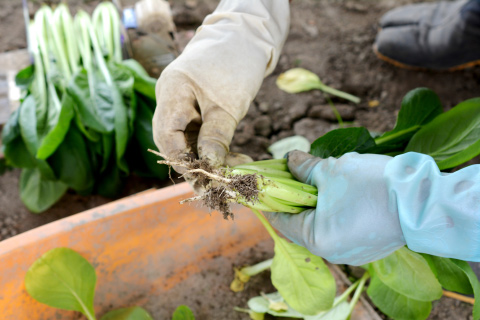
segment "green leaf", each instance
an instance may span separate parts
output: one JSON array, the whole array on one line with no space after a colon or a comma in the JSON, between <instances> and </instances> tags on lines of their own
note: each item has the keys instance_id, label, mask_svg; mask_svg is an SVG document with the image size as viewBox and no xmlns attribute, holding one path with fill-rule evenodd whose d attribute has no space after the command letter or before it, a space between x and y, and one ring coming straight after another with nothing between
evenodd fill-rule
<instances>
[{"instance_id":1,"label":"green leaf","mask_svg":"<svg viewBox=\"0 0 480 320\"><path fill-rule=\"evenodd\" d=\"M16 86L20 88L20 89L27 90L34 78L34 65L30 65L25 68L19 71L15 77L15 82Z\"/></svg>"},{"instance_id":2,"label":"green leaf","mask_svg":"<svg viewBox=\"0 0 480 320\"><path fill-rule=\"evenodd\" d=\"M109 312L102 317L101 320L153 320L153 319L148 312L144 309L140 307L130 307L128 308L123 308L114 310Z\"/></svg>"},{"instance_id":3,"label":"green leaf","mask_svg":"<svg viewBox=\"0 0 480 320\"><path fill-rule=\"evenodd\" d=\"M37 127L35 124L37 123L36 112L36 105L33 95L29 95L24 101L20 107L19 121L20 127L20 131L23 141L25 144L26 148L31 155L35 157L38 149L39 139L37 132ZM46 161L35 158L36 166L42 174L42 178L50 180L57 179ZM22 152L23 150L17 148L16 152ZM9 156L13 155L10 151Z\"/></svg>"},{"instance_id":4,"label":"green leaf","mask_svg":"<svg viewBox=\"0 0 480 320\"><path fill-rule=\"evenodd\" d=\"M298 93L311 90L316 89L323 84L317 75L310 71L302 68L293 68L279 75L276 81L276 85L282 90L289 93Z\"/></svg>"},{"instance_id":5,"label":"green leaf","mask_svg":"<svg viewBox=\"0 0 480 320\"><path fill-rule=\"evenodd\" d=\"M118 168L125 173L129 173L129 169L124 156L127 146L129 139L127 111L120 95L118 89L112 87L114 98L114 103L116 111L115 124L115 149L117 164Z\"/></svg>"},{"instance_id":6,"label":"green leaf","mask_svg":"<svg viewBox=\"0 0 480 320\"><path fill-rule=\"evenodd\" d=\"M297 93L314 89L318 89L323 91L325 93L335 95L344 99L350 100L355 103L359 103L361 99L345 92L343 92L335 89L326 85L321 81L317 75L308 70L301 68L293 68L279 75L276 82L277 85L280 89L289 93Z\"/></svg>"},{"instance_id":7,"label":"green leaf","mask_svg":"<svg viewBox=\"0 0 480 320\"><path fill-rule=\"evenodd\" d=\"M383 259L372 262L375 273L382 282L390 288L400 294L412 299L422 301L431 301L441 298L442 294L442 289L440 284L424 258L420 254L413 252L405 247L403 247Z\"/></svg>"},{"instance_id":8,"label":"green leaf","mask_svg":"<svg viewBox=\"0 0 480 320\"><path fill-rule=\"evenodd\" d=\"M406 145L412 136L424 125L428 123L443 112L443 109L439 98L432 90L425 88L416 88L407 93L407 95L403 98L401 106L394 129L384 134L375 140L377 145L386 144L397 144Z\"/></svg>"},{"instance_id":9,"label":"green leaf","mask_svg":"<svg viewBox=\"0 0 480 320\"><path fill-rule=\"evenodd\" d=\"M328 310L312 316L302 314L292 308L287 304L288 309L284 311L276 311L271 308L276 303L285 303L283 297L277 292L264 295L252 298L248 301L248 307L256 313L263 314L267 313L274 316L281 317L298 318L308 320L346 320L350 313L349 304L345 301L338 303L336 297L334 304L335 306Z\"/></svg>"},{"instance_id":10,"label":"green leaf","mask_svg":"<svg viewBox=\"0 0 480 320\"><path fill-rule=\"evenodd\" d=\"M133 127L135 102L130 99L134 99L133 86L134 81L132 76L120 68L112 67L112 76L115 80L115 85L110 86L115 113L114 125L115 129L115 149L118 168L127 174L129 171L128 166L124 158L124 156L130 135L129 131L133 131Z\"/></svg>"},{"instance_id":11,"label":"green leaf","mask_svg":"<svg viewBox=\"0 0 480 320\"><path fill-rule=\"evenodd\" d=\"M447 112L440 115L426 125L414 135L407 146L406 152L412 151L427 154L433 157L441 170L452 168L465 162L480 154L480 98L475 98L462 102Z\"/></svg>"},{"instance_id":12,"label":"green leaf","mask_svg":"<svg viewBox=\"0 0 480 320\"><path fill-rule=\"evenodd\" d=\"M312 143L310 153L315 156L323 158L334 157L338 157L346 153L355 151L361 153L370 148L375 146L375 143L368 130L362 127L356 128L344 128L333 130L319 138Z\"/></svg>"},{"instance_id":13,"label":"green leaf","mask_svg":"<svg viewBox=\"0 0 480 320\"><path fill-rule=\"evenodd\" d=\"M2 132L2 143L5 145L9 143L19 136L20 135L20 131L19 118L21 107L19 107L11 114L7 122L4 126Z\"/></svg>"},{"instance_id":14,"label":"green leaf","mask_svg":"<svg viewBox=\"0 0 480 320\"><path fill-rule=\"evenodd\" d=\"M180 305L174 312L173 315L172 320L196 320L192 311L189 307L184 305Z\"/></svg>"},{"instance_id":15,"label":"green leaf","mask_svg":"<svg viewBox=\"0 0 480 320\"><path fill-rule=\"evenodd\" d=\"M258 313L253 311L249 311L249 316L251 320L264 320L265 318L265 314L263 313Z\"/></svg>"},{"instance_id":16,"label":"green leaf","mask_svg":"<svg viewBox=\"0 0 480 320\"><path fill-rule=\"evenodd\" d=\"M47 134L41 143L39 148L37 152L37 158L45 160L54 152L63 141L70 127L71 120L74 116L74 111L73 100L68 94L64 94L62 102L62 108L59 115L58 120L56 124L52 130Z\"/></svg>"},{"instance_id":17,"label":"green leaf","mask_svg":"<svg viewBox=\"0 0 480 320\"><path fill-rule=\"evenodd\" d=\"M57 178L53 170L50 165L47 161L43 160L36 159L36 166L39 170L43 178L47 180L57 180Z\"/></svg>"},{"instance_id":18,"label":"green leaf","mask_svg":"<svg viewBox=\"0 0 480 320\"><path fill-rule=\"evenodd\" d=\"M48 180L42 177L42 174L38 168L33 169L24 169L21 174L20 181L20 197L22 201L29 210L35 213L40 213L48 209L60 199L66 191L68 187L67 185L59 181L52 180Z\"/></svg>"},{"instance_id":19,"label":"green leaf","mask_svg":"<svg viewBox=\"0 0 480 320\"><path fill-rule=\"evenodd\" d=\"M273 284L288 304L297 311L306 315L315 315L322 311L327 310L331 308L334 300L336 289L335 281L328 268L321 258L312 254L305 248L295 244L287 242L285 239L277 237L275 240L275 254L271 268L272 275L271 276Z\"/></svg>"},{"instance_id":20,"label":"green leaf","mask_svg":"<svg viewBox=\"0 0 480 320\"><path fill-rule=\"evenodd\" d=\"M428 263L431 269L439 281L442 286L447 290L458 292L464 294L474 294L473 289L469 279L464 270L458 267L452 260L448 258L444 258L426 254L421 254L425 259ZM472 269L467 263L468 268Z\"/></svg>"},{"instance_id":21,"label":"green leaf","mask_svg":"<svg viewBox=\"0 0 480 320\"><path fill-rule=\"evenodd\" d=\"M40 257L28 270L25 277L25 284L27 291L35 300L53 307L66 310L72 310L81 312L89 319L95 319L93 304L96 281L96 276L94 268L88 261L75 251L67 248L57 248L49 251Z\"/></svg>"},{"instance_id":22,"label":"green leaf","mask_svg":"<svg viewBox=\"0 0 480 320\"><path fill-rule=\"evenodd\" d=\"M310 143L304 136L296 136L288 137L280 140L272 144L267 150L272 154L274 159L281 159L289 152L295 150L306 152L310 152Z\"/></svg>"},{"instance_id":23,"label":"green leaf","mask_svg":"<svg viewBox=\"0 0 480 320\"><path fill-rule=\"evenodd\" d=\"M8 161L8 164L15 167L24 168L35 168L37 161L31 153L28 150L21 136L19 136L7 144L4 145L4 153L5 157Z\"/></svg>"},{"instance_id":24,"label":"green leaf","mask_svg":"<svg viewBox=\"0 0 480 320\"><path fill-rule=\"evenodd\" d=\"M475 303L473 309L473 316L474 320L476 320L480 319L480 285L479 281L477 277L467 262L455 259L451 259L452 262L463 271L468 278L472 286L475 298Z\"/></svg>"},{"instance_id":25,"label":"green leaf","mask_svg":"<svg viewBox=\"0 0 480 320\"><path fill-rule=\"evenodd\" d=\"M36 123L37 125L36 110L36 105L34 97L30 94L23 102L20 108L19 120L20 128L21 135L29 152L34 156L36 155L39 141L38 140L37 130Z\"/></svg>"},{"instance_id":26,"label":"green leaf","mask_svg":"<svg viewBox=\"0 0 480 320\"><path fill-rule=\"evenodd\" d=\"M321 313L315 316L306 316L305 315L304 320L345 320L349 317L350 313L350 304L345 301L343 301L338 304L331 309L327 311Z\"/></svg>"},{"instance_id":27,"label":"green leaf","mask_svg":"<svg viewBox=\"0 0 480 320\"><path fill-rule=\"evenodd\" d=\"M38 132L43 132L47 120L48 112L48 105L47 101L48 97L47 90L44 81L44 75L38 74L32 83L31 88L31 95L26 97L32 96L35 102L36 106L36 121L37 119L36 126Z\"/></svg>"},{"instance_id":28,"label":"green leaf","mask_svg":"<svg viewBox=\"0 0 480 320\"><path fill-rule=\"evenodd\" d=\"M127 112L127 116L129 128L129 136L133 131L134 125L134 121L136 116L137 100L134 89L134 77L129 69L125 67L121 64L114 64L110 64L110 68L114 83L118 89L121 95L123 104L126 108Z\"/></svg>"},{"instance_id":29,"label":"green leaf","mask_svg":"<svg viewBox=\"0 0 480 320\"><path fill-rule=\"evenodd\" d=\"M99 195L110 198L114 198L119 195L123 187L123 183L122 174L118 167L114 156L111 156L108 163L106 170L99 176L97 180L96 191Z\"/></svg>"},{"instance_id":30,"label":"green leaf","mask_svg":"<svg viewBox=\"0 0 480 320\"><path fill-rule=\"evenodd\" d=\"M156 98L155 93L156 82L157 80L149 76L145 70L137 61L132 59L122 61L122 65L129 69L133 75L135 80L134 89L145 96L153 100L157 99Z\"/></svg>"},{"instance_id":31,"label":"green leaf","mask_svg":"<svg viewBox=\"0 0 480 320\"><path fill-rule=\"evenodd\" d=\"M48 91L49 93L47 97L47 116L44 122L37 121L37 127L39 138L39 140L47 135L50 131L54 129L58 122L62 106L55 87L51 82L48 86Z\"/></svg>"},{"instance_id":32,"label":"green leaf","mask_svg":"<svg viewBox=\"0 0 480 320\"><path fill-rule=\"evenodd\" d=\"M86 144L80 132L75 126L71 126L63 141L54 153L49 159L49 162L58 179L77 191L87 190L93 186L94 180L94 176Z\"/></svg>"},{"instance_id":33,"label":"green leaf","mask_svg":"<svg viewBox=\"0 0 480 320\"><path fill-rule=\"evenodd\" d=\"M112 95L110 88L102 78L97 73L89 74L88 75L86 70L82 69L74 75L67 89L68 94L70 94L76 103L77 109L83 123L88 127L102 133L112 132L114 128L115 114Z\"/></svg>"},{"instance_id":34,"label":"green leaf","mask_svg":"<svg viewBox=\"0 0 480 320\"><path fill-rule=\"evenodd\" d=\"M81 117L77 111L75 111L74 114L74 121L78 128L87 139L93 142L97 142L100 140L101 134L96 131L95 130L90 128L86 128L83 122ZM74 106L75 110L77 109Z\"/></svg>"},{"instance_id":35,"label":"green leaf","mask_svg":"<svg viewBox=\"0 0 480 320\"><path fill-rule=\"evenodd\" d=\"M413 320L411 319L419 320L426 319L432 310L431 302L420 301L412 299L393 290L387 286L377 277L372 275L367 291L368 295L374 304L376 306L386 315L396 320Z\"/></svg>"},{"instance_id":36,"label":"green leaf","mask_svg":"<svg viewBox=\"0 0 480 320\"><path fill-rule=\"evenodd\" d=\"M11 168L7 163L6 159L4 158L0 158L0 175L3 175L7 170L11 170Z\"/></svg>"},{"instance_id":37,"label":"green leaf","mask_svg":"<svg viewBox=\"0 0 480 320\"><path fill-rule=\"evenodd\" d=\"M158 157L148 151L148 149L156 150L156 146L153 140L153 136L152 123L153 113L143 100L139 99L137 114L135 121L135 128L134 135L129 147L129 152L127 152L129 163L136 172L142 176L155 177L161 179L165 179L168 175L169 170L167 166L158 164Z\"/></svg>"},{"instance_id":38,"label":"green leaf","mask_svg":"<svg viewBox=\"0 0 480 320\"><path fill-rule=\"evenodd\" d=\"M100 170L100 172L104 172L107 168L109 160L113 151L114 145L114 138L113 134L105 135L107 134L103 135L102 136L102 149L100 155L101 153L102 159L102 164Z\"/></svg>"}]
</instances>

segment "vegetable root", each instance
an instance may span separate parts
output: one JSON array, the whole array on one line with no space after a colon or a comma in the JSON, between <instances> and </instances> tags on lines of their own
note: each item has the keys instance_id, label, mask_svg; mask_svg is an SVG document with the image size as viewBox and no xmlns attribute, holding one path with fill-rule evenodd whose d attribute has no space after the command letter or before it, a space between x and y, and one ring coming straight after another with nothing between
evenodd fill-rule
<instances>
[{"instance_id":1,"label":"vegetable root","mask_svg":"<svg viewBox=\"0 0 480 320\"><path fill-rule=\"evenodd\" d=\"M223 168L219 169L213 168L203 160L186 160L172 159L154 150L148 150L164 159L157 163L185 168L184 177L194 180L206 190L204 194L180 201L181 204L190 203L196 201L202 201L209 209L221 211L226 219L235 217L230 208L231 203L238 203L253 208L264 211L298 213L308 208L316 206L317 196L317 188L304 184L294 179L289 171L285 160L267 160L244 164L231 168Z\"/></svg>"}]
</instances>

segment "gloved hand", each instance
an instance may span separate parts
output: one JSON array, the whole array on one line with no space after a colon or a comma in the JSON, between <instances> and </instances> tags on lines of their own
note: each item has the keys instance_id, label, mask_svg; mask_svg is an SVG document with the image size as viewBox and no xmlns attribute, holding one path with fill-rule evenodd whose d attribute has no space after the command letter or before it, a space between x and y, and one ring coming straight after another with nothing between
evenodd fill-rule
<instances>
[{"instance_id":1,"label":"gloved hand","mask_svg":"<svg viewBox=\"0 0 480 320\"><path fill-rule=\"evenodd\" d=\"M444 1L407 5L390 11L382 17L380 24L381 30L377 36L374 49L378 57L397 66L416 69L451 70L463 69L480 63L480 0L458 0L448 2Z\"/></svg>"},{"instance_id":2,"label":"gloved hand","mask_svg":"<svg viewBox=\"0 0 480 320\"><path fill-rule=\"evenodd\" d=\"M400 225L397 210L388 207L388 198L387 185L383 175L386 164L393 158L380 155L363 155L355 153L349 153L337 159L333 158L321 159L300 151L293 151L288 154L288 165L291 172L297 179L305 183L318 187L318 201L316 210L306 210L299 214L277 213L265 213L266 217L274 227L295 243L305 247L314 254L320 256L333 263L341 264L360 265L385 257L405 244Z\"/></svg>"},{"instance_id":3,"label":"gloved hand","mask_svg":"<svg viewBox=\"0 0 480 320\"><path fill-rule=\"evenodd\" d=\"M480 177L480 165L472 165L452 173L441 173L434 160L428 155L411 152L393 158L381 155L349 153L337 159L333 158L320 159L299 151L289 153L288 160L289 168L293 175L301 181L317 186L318 190L318 201L316 210L308 210L296 215L281 213L265 213L271 224L294 242L305 247L315 254L323 257L331 262L358 265L380 259L406 244L413 251L470 261L480 261Z\"/></svg>"},{"instance_id":4,"label":"gloved hand","mask_svg":"<svg viewBox=\"0 0 480 320\"><path fill-rule=\"evenodd\" d=\"M158 80L156 89L157 105L153 120L154 140L161 153L171 158L199 157L208 161L214 168L223 165L229 152L229 146L238 123L244 116L257 93L265 76L272 72L277 62L288 31L289 23L289 0L222 0L215 11L207 17L181 55L165 69ZM185 172L180 168L174 168L181 173Z\"/></svg>"}]
</instances>

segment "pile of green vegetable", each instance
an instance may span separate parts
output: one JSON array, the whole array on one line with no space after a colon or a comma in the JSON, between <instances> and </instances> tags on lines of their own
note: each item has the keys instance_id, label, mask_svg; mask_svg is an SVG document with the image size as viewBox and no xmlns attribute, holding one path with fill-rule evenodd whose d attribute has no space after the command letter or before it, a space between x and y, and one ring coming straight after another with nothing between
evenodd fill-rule
<instances>
[{"instance_id":1,"label":"pile of green vegetable","mask_svg":"<svg viewBox=\"0 0 480 320\"><path fill-rule=\"evenodd\" d=\"M94 193L114 198L122 188L124 179L133 171L140 175L165 179L168 173L166 167L156 165L154 156L146 152L148 148L154 148L151 121L155 106L155 79L149 77L145 70L134 60L122 60L120 25L119 15L111 2L99 3L91 18L86 12L79 11L73 19L64 3L60 5L53 11L47 5L38 10L28 30L29 49L34 64L18 72L15 83L26 93L20 106L11 116L3 129L2 138L5 157L9 166L22 168L20 187L21 199L30 211L37 213L46 210L61 198L69 187L82 195Z\"/></svg>"}]
</instances>

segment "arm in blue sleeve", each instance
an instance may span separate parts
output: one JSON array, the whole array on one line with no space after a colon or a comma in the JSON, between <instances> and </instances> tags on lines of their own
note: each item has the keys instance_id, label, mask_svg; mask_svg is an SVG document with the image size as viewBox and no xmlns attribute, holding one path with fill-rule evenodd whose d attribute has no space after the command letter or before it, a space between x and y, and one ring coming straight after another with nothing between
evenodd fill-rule
<instances>
[{"instance_id":1,"label":"arm in blue sleeve","mask_svg":"<svg viewBox=\"0 0 480 320\"><path fill-rule=\"evenodd\" d=\"M444 173L440 172L434 160L429 156L413 152L394 157L385 167L384 176L387 182L388 196L388 206L391 211L398 210L401 228L408 247L413 251L470 261L480 261L480 165L472 165L452 173Z\"/></svg>"}]
</instances>

